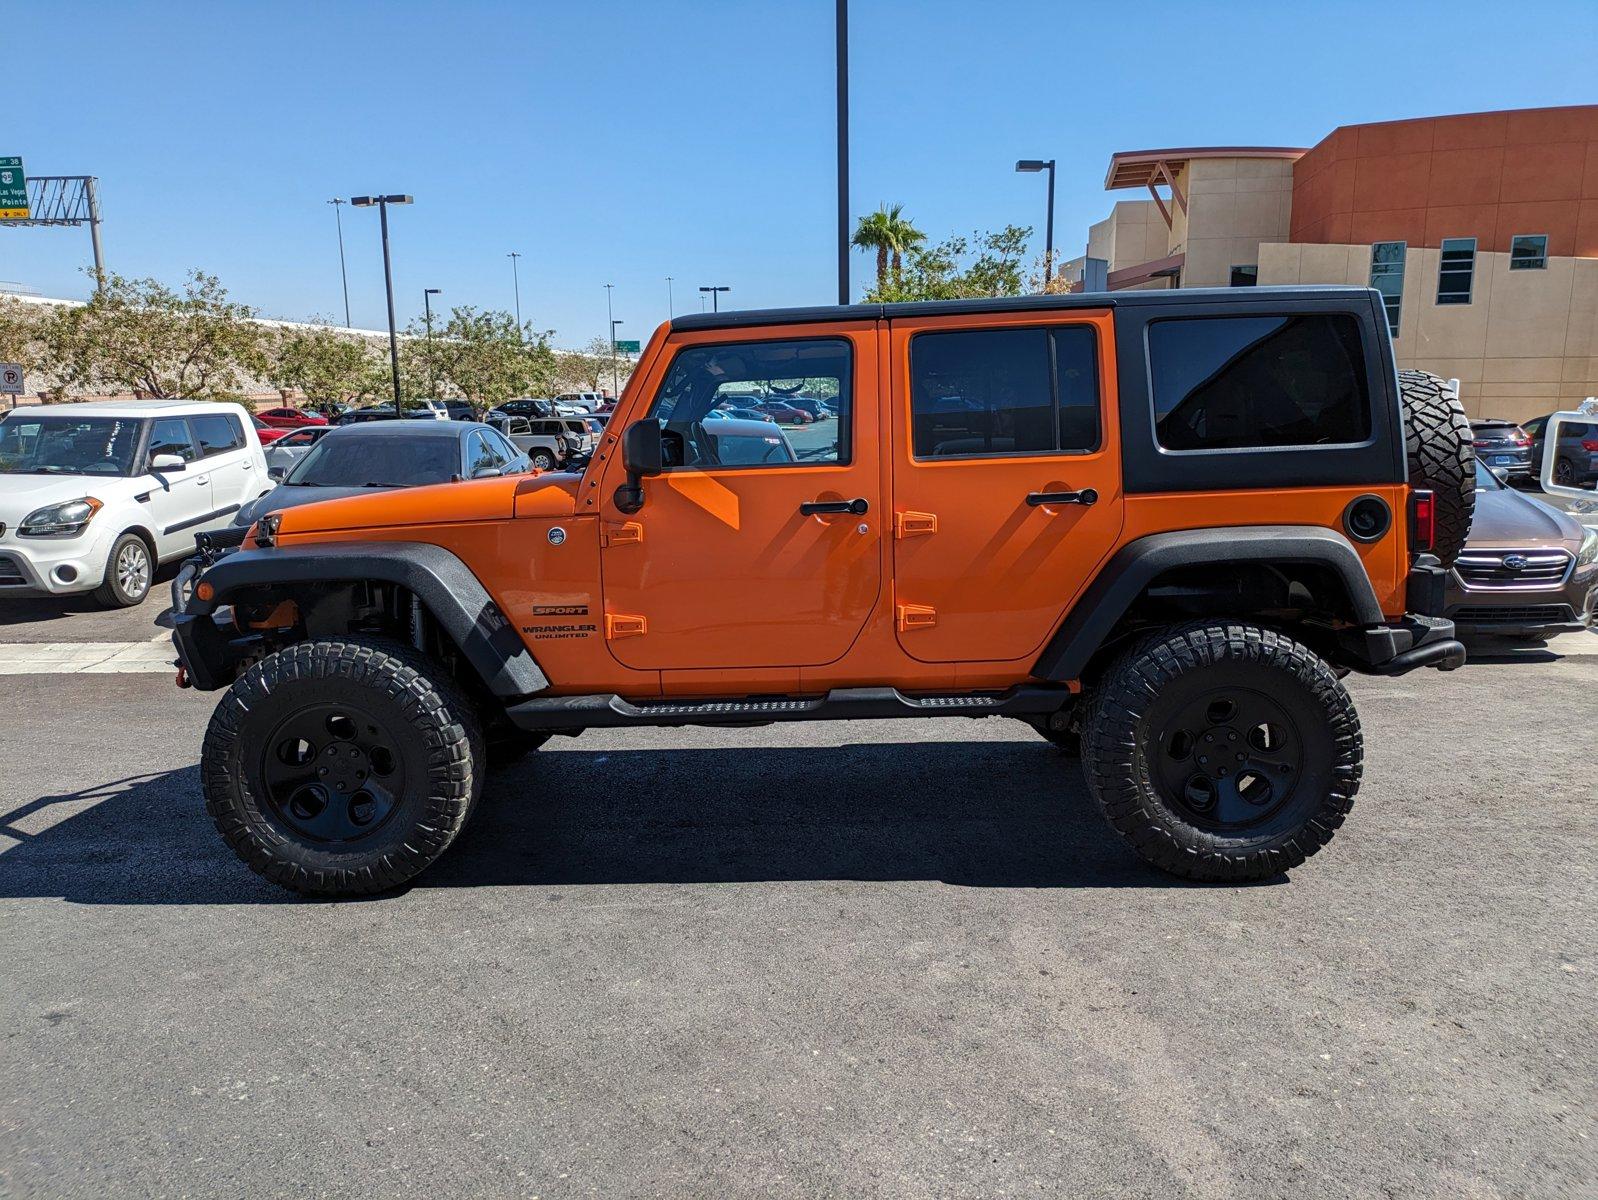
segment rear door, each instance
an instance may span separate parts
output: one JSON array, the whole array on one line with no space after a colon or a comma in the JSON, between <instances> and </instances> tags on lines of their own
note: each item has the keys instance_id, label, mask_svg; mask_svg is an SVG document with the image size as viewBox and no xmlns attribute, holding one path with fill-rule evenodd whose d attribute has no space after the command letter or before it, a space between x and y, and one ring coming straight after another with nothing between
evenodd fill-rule
<instances>
[{"instance_id":1,"label":"rear door","mask_svg":"<svg viewBox=\"0 0 1598 1200\"><path fill-rule=\"evenodd\" d=\"M201 463L210 479L213 524L222 524L243 505L270 488L270 482L261 475L256 457L248 443L241 419L230 412L191 415L189 421L201 454Z\"/></svg>"},{"instance_id":2,"label":"rear door","mask_svg":"<svg viewBox=\"0 0 1598 1200\"><path fill-rule=\"evenodd\" d=\"M867 321L810 326L727 329L672 337L665 360L635 385L648 404L634 419L659 421L672 459L664 473L644 481L644 505L633 513L615 507L616 488L625 480L619 454L610 457L601 491L603 532L601 556L607 644L617 661L636 669L809 667L834 662L847 652L872 612L881 588L882 479L876 430L878 378L877 325ZM722 462L709 413L726 394L753 389L839 396L840 419L795 430L768 428L792 444L792 461Z\"/></svg>"},{"instance_id":3,"label":"rear door","mask_svg":"<svg viewBox=\"0 0 1598 1200\"><path fill-rule=\"evenodd\" d=\"M1109 311L1057 311L1050 313L895 319L890 330L893 425L894 598L899 643L910 657L929 662L1016 660L1035 656L1115 544L1122 525L1113 323Z\"/></svg>"}]
</instances>

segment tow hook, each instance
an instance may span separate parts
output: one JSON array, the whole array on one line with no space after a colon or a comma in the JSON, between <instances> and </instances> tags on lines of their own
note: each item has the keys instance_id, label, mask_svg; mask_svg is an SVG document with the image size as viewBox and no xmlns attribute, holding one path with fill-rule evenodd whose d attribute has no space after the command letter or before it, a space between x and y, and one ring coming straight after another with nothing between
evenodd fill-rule
<instances>
[{"instance_id":1,"label":"tow hook","mask_svg":"<svg viewBox=\"0 0 1598 1200\"><path fill-rule=\"evenodd\" d=\"M182 690L191 686L186 666L179 664L176 674L175 681L175 685Z\"/></svg>"}]
</instances>

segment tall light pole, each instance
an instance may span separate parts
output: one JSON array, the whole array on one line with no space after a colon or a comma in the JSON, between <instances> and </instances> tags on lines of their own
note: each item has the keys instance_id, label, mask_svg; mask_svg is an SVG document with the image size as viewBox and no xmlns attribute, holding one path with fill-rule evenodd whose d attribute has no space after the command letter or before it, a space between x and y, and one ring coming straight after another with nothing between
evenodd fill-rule
<instances>
[{"instance_id":1,"label":"tall light pole","mask_svg":"<svg viewBox=\"0 0 1598 1200\"><path fill-rule=\"evenodd\" d=\"M610 319L610 335L611 357L613 377L613 392L619 396L619 379L617 369L617 350L616 327L626 322L622 319Z\"/></svg>"},{"instance_id":2,"label":"tall light pole","mask_svg":"<svg viewBox=\"0 0 1598 1200\"><path fill-rule=\"evenodd\" d=\"M430 392L435 399L437 393L436 372L432 352L432 324L430 304L431 295L441 294L441 289L435 288L424 288L424 320L426 335L426 344Z\"/></svg>"},{"instance_id":3,"label":"tall light pole","mask_svg":"<svg viewBox=\"0 0 1598 1200\"><path fill-rule=\"evenodd\" d=\"M838 303L845 306L850 300L849 256L850 226L849 199L848 32L848 0L836 0L835 24L836 46L837 189L838 227Z\"/></svg>"},{"instance_id":4,"label":"tall light pole","mask_svg":"<svg viewBox=\"0 0 1598 1200\"><path fill-rule=\"evenodd\" d=\"M724 285L717 285L713 286L701 286L698 290L702 293L709 293L711 297L713 312L719 312L719 293L730 291L730 286Z\"/></svg>"},{"instance_id":5,"label":"tall light pole","mask_svg":"<svg viewBox=\"0 0 1598 1200\"><path fill-rule=\"evenodd\" d=\"M1047 191L1046 242L1044 259L1045 271L1044 285L1046 290L1052 277L1055 176L1056 164L1054 160L1021 160L1016 163L1016 172L1033 173L1046 170L1048 175Z\"/></svg>"},{"instance_id":6,"label":"tall light pole","mask_svg":"<svg viewBox=\"0 0 1598 1200\"><path fill-rule=\"evenodd\" d=\"M666 280L668 287L668 313L669 317L674 317L674 303L672 286L673 282L673 277L667 275Z\"/></svg>"},{"instance_id":7,"label":"tall light pole","mask_svg":"<svg viewBox=\"0 0 1598 1200\"><path fill-rule=\"evenodd\" d=\"M508 257L512 260L513 272L513 285L515 300L515 311L518 330L518 340L522 341L522 322L519 303L519 284L518 261L521 256L518 252L509 252Z\"/></svg>"},{"instance_id":8,"label":"tall light pole","mask_svg":"<svg viewBox=\"0 0 1598 1200\"><path fill-rule=\"evenodd\" d=\"M609 328L611 348L611 358L613 370L613 392L615 389L616 381L615 358L615 326L617 322L613 318L613 312L612 301L614 284L608 283L604 285L607 295L607 318L609 322Z\"/></svg>"},{"instance_id":9,"label":"tall light pole","mask_svg":"<svg viewBox=\"0 0 1598 1200\"><path fill-rule=\"evenodd\" d=\"M326 202L335 206L336 226L337 226L341 276L346 317L346 328L351 326L345 253L342 236L341 207L346 201L341 198L334 198Z\"/></svg>"},{"instance_id":10,"label":"tall light pole","mask_svg":"<svg viewBox=\"0 0 1598 1200\"><path fill-rule=\"evenodd\" d=\"M383 254L389 328L392 380L396 417L403 417L397 342L397 334L388 229L387 208L389 204L406 205L413 203L413 196L401 194L353 197L350 201L352 206L363 207L377 206L380 210L380 223Z\"/></svg>"}]
</instances>

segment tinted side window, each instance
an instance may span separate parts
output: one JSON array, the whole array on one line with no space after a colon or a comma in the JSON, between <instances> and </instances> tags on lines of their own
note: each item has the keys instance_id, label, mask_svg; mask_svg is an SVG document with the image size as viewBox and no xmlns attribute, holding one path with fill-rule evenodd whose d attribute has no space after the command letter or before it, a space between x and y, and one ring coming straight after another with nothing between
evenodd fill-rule
<instances>
[{"instance_id":1,"label":"tinted side window","mask_svg":"<svg viewBox=\"0 0 1598 1200\"><path fill-rule=\"evenodd\" d=\"M1154 321L1147 330L1157 441L1165 450L1193 450L1349 444L1367 441L1371 431L1370 403L1358 322L1344 314L1304 314L1288 316L1185 318Z\"/></svg>"},{"instance_id":2,"label":"tinted side window","mask_svg":"<svg viewBox=\"0 0 1598 1200\"><path fill-rule=\"evenodd\" d=\"M831 465L849 462L852 413L852 350L846 339L819 338L787 341L742 342L686 348L677 354L649 413L662 422L668 466L704 469L786 463L790 465ZM780 426L772 423L759 432L759 459L749 460L752 448L721 434L707 414L716 409L727 411L762 402L786 405L789 398L815 399L826 416ZM773 434L779 438L776 446L764 440ZM727 455L719 449L726 441Z\"/></svg>"},{"instance_id":3,"label":"tinted side window","mask_svg":"<svg viewBox=\"0 0 1598 1200\"><path fill-rule=\"evenodd\" d=\"M1100 439L1095 330L1087 325L1070 326L916 334L911 343L911 387L913 452L916 457L993 456L1079 452L1096 448Z\"/></svg>"},{"instance_id":4,"label":"tinted side window","mask_svg":"<svg viewBox=\"0 0 1598 1200\"><path fill-rule=\"evenodd\" d=\"M243 428L236 417L223 413L212 415L201 415L189 418L195 436L199 442L202 455L207 456L218 454L241 448L245 444Z\"/></svg>"},{"instance_id":5,"label":"tinted side window","mask_svg":"<svg viewBox=\"0 0 1598 1200\"><path fill-rule=\"evenodd\" d=\"M187 421L181 418L165 418L153 421L147 454L153 459L158 454L175 454L190 462L194 461L200 456L193 442Z\"/></svg>"}]
</instances>

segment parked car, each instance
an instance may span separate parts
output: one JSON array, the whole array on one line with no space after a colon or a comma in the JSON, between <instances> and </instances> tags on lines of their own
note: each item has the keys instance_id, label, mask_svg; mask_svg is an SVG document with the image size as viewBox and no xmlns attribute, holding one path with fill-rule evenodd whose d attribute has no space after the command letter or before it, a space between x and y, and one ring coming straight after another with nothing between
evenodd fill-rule
<instances>
[{"instance_id":1,"label":"parked car","mask_svg":"<svg viewBox=\"0 0 1598 1200\"><path fill-rule=\"evenodd\" d=\"M236 528L244 529L269 514L307 504L366 492L524 473L529 469L528 459L497 431L485 425L461 422L397 421L334 428L297 462L274 490L243 506L233 521Z\"/></svg>"},{"instance_id":2,"label":"parked car","mask_svg":"<svg viewBox=\"0 0 1598 1200\"><path fill-rule=\"evenodd\" d=\"M1536 498L1506 487L1496 473L1477 461L1475 518L1467 541L1449 574L1445 613L1460 632L1539 640L1563 631L1594 627L1598 592L1598 530L1589 529L1569 515Z\"/></svg>"},{"instance_id":3,"label":"parked car","mask_svg":"<svg viewBox=\"0 0 1598 1200\"><path fill-rule=\"evenodd\" d=\"M257 434L258 441L264 446L271 445L285 436L289 431L283 428L275 428L266 424L257 416L250 414L250 421Z\"/></svg>"},{"instance_id":4,"label":"parked car","mask_svg":"<svg viewBox=\"0 0 1598 1200\"><path fill-rule=\"evenodd\" d=\"M328 422L326 417L309 409L302 409L289 406L283 406L256 412L256 417L263 423L275 429L295 429L307 426L325 426Z\"/></svg>"},{"instance_id":5,"label":"parked car","mask_svg":"<svg viewBox=\"0 0 1598 1200\"><path fill-rule=\"evenodd\" d=\"M483 421L501 428L509 418L516 417L528 420L552 417L556 415L554 402L544 398L524 397L509 400L486 413Z\"/></svg>"},{"instance_id":6,"label":"parked car","mask_svg":"<svg viewBox=\"0 0 1598 1200\"><path fill-rule=\"evenodd\" d=\"M812 423L814 419L810 413L781 400L767 399L746 405L749 411L768 416L778 424L802 425Z\"/></svg>"},{"instance_id":7,"label":"parked car","mask_svg":"<svg viewBox=\"0 0 1598 1200\"><path fill-rule=\"evenodd\" d=\"M172 623L183 683L222 692L195 772L218 830L244 865L287 889L356 897L403 887L449 850L483 789L489 751L533 750L555 732L857 718L1013 717L1080 759L1088 791L1133 852L1180 877L1231 885L1277 879L1322 850L1353 810L1380 821L1381 806L1354 807L1364 764L1361 725L1343 676L1459 668L1466 654L1443 610L1446 569L1463 547L1476 495L1468 421L1446 380L1396 368L1386 314L1366 287L1117 292L1113 306L1095 294L694 315L655 334L656 361L619 402L615 453L594 454L584 473L466 484L445 503L399 493L304 506L258 528L255 548L209 567ZM755 390L798 375L835 382L843 401L836 445L812 458L729 467L722 457L776 452L787 431L704 419L726 384ZM919 404L951 389L982 399L961 436L981 446L940 458ZM881 378L866 368L889 331L914 349ZM949 786L980 789L994 771L976 768Z\"/></svg>"},{"instance_id":8,"label":"parked car","mask_svg":"<svg viewBox=\"0 0 1598 1200\"><path fill-rule=\"evenodd\" d=\"M821 401L813 397L799 396L784 396L781 400L791 407L797 408L810 415L813 421L819 421L835 418L836 414Z\"/></svg>"},{"instance_id":9,"label":"parked car","mask_svg":"<svg viewBox=\"0 0 1598 1200\"><path fill-rule=\"evenodd\" d=\"M1524 429L1514 422L1497 419L1473 419L1470 423L1477 460L1491 469L1504 471L1511 482L1528 480L1533 476L1532 439Z\"/></svg>"},{"instance_id":10,"label":"parked car","mask_svg":"<svg viewBox=\"0 0 1598 1200\"><path fill-rule=\"evenodd\" d=\"M532 467L539 470L550 471L566 464L569 459L592 450L592 436L578 418L550 418L529 420L521 417L510 417L504 427L504 433L515 446L527 455Z\"/></svg>"},{"instance_id":11,"label":"parked car","mask_svg":"<svg viewBox=\"0 0 1598 1200\"><path fill-rule=\"evenodd\" d=\"M785 434L773 422L721 416L705 426L704 451L697 450L693 441L688 440L685 450L689 465L705 469L734 466L776 465L796 462L797 458Z\"/></svg>"},{"instance_id":12,"label":"parked car","mask_svg":"<svg viewBox=\"0 0 1598 1200\"><path fill-rule=\"evenodd\" d=\"M1560 423L1553 474L1554 481L1567 486L1582 487L1598 479L1598 424L1568 421ZM1540 479L1545 451L1545 432L1549 417L1545 415L1523 423L1523 428L1532 438L1532 462L1534 475Z\"/></svg>"},{"instance_id":13,"label":"parked car","mask_svg":"<svg viewBox=\"0 0 1598 1200\"><path fill-rule=\"evenodd\" d=\"M591 412L599 409L604 406L608 398L599 392L589 391L561 393L556 398L556 403L567 404Z\"/></svg>"},{"instance_id":14,"label":"parked car","mask_svg":"<svg viewBox=\"0 0 1598 1200\"><path fill-rule=\"evenodd\" d=\"M447 419L462 422L478 422L479 418L477 410L470 402L458 399L449 399L438 402L443 406Z\"/></svg>"},{"instance_id":15,"label":"parked car","mask_svg":"<svg viewBox=\"0 0 1598 1200\"><path fill-rule=\"evenodd\" d=\"M325 435L334 427L330 425L310 426L287 432L265 449L265 458L270 476L274 479L279 479Z\"/></svg>"},{"instance_id":16,"label":"parked car","mask_svg":"<svg viewBox=\"0 0 1598 1200\"><path fill-rule=\"evenodd\" d=\"M0 423L0 595L91 593L103 607L135 606L146 598L157 566L192 552L195 533L225 527L232 515L271 486L261 444L248 413L237 404L164 400L86 404L12 411Z\"/></svg>"}]
</instances>

